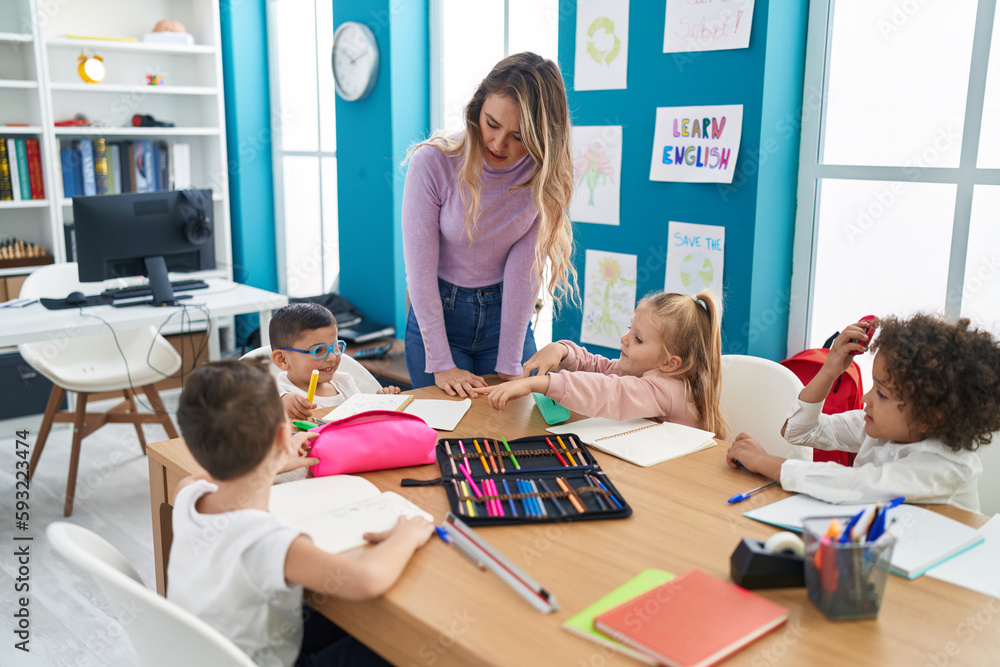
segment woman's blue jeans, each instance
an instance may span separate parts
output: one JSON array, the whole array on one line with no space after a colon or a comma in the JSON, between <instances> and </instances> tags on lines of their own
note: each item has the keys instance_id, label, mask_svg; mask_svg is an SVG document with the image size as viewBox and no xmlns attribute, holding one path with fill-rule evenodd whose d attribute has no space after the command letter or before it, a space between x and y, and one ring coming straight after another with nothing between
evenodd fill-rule
<instances>
[{"instance_id":1,"label":"woman's blue jeans","mask_svg":"<svg viewBox=\"0 0 1000 667\"><path fill-rule=\"evenodd\" d=\"M479 375L495 373L498 351L501 319L502 283L480 288L467 288L456 286L439 279L439 288L443 305L444 319L452 357L456 367ZM425 372L425 346L415 314L411 306L408 316L405 337L405 355L407 368L413 388L435 385L434 374ZM522 363L535 354L536 348L532 329L529 322L523 344Z\"/></svg>"}]
</instances>

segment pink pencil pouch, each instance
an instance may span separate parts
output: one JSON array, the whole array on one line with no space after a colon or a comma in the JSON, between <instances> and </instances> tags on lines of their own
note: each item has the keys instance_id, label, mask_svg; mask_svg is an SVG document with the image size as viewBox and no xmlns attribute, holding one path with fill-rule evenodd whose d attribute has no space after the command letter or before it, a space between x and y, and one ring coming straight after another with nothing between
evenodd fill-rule
<instances>
[{"instance_id":1,"label":"pink pencil pouch","mask_svg":"<svg viewBox=\"0 0 1000 667\"><path fill-rule=\"evenodd\" d=\"M429 464L436 462L435 449L437 433L418 417L400 412L379 410L362 413L324 425L318 429L319 435L313 442L309 455L317 458L321 461L309 469L315 477L354 473Z\"/></svg>"}]
</instances>

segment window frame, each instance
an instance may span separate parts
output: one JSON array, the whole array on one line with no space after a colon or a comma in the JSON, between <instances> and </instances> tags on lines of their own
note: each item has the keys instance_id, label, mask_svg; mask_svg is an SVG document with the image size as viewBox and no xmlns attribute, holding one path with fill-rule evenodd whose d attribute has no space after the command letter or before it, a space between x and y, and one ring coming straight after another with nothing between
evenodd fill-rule
<instances>
[{"instance_id":1,"label":"window frame","mask_svg":"<svg viewBox=\"0 0 1000 667\"><path fill-rule=\"evenodd\" d=\"M800 151L791 294L787 342L789 356L810 346L817 245L820 180L831 179L953 184L957 187L946 291L945 316L956 317L961 314L973 197L975 185L1000 185L1000 169L977 168L989 60L996 8L996 0L978 0L968 84L960 159L958 167L870 166L824 164L822 152L825 126L826 77L830 67L833 8L836 0L815 0L810 3L803 94Z\"/></svg>"}]
</instances>

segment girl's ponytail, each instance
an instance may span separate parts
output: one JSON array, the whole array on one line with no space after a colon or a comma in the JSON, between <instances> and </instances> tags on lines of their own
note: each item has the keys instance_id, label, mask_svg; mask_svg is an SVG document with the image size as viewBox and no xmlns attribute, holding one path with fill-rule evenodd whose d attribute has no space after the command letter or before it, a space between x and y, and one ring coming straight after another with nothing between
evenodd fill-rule
<instances>
[{"instance_id":1,"label":"girl's ponytail","mask_svg":"<svg viewBox=\"0 0 1000 667\"><path fill-rule=\"evenodd\" d=\"M703 328L703 342L705 354L705 368L701 369L703 374L702 387L704 391L705 405L697 405L702 414L706 430L711 430L721 438L727 437L729 428L721 409L721 306L711 290L703 290L693 298L707 311L708 319L707 327Z\"/></svg>"}]
</instances>

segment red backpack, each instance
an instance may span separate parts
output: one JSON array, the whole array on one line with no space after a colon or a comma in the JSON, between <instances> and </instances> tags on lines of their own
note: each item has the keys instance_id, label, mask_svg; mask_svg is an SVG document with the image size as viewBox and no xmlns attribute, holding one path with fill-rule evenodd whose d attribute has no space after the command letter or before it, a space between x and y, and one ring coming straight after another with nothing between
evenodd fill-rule
<instances>
[{"instance_id":1,"label":"red backpack","mask_svg":"<svg viewBox=\"0 0 1000 667\"><path fill-rule=\"evenodd\" d=\"M826 399L822 410L824 414L834 414L863 408L862 397L864 393L862 380L859 366L852 362L852 366L839 377ZM790 370L806 385L817 374L825 361L829 352L827 348L805 350L779 363ZM814 449L814 461L835 461L847 466L852 466L856 455L855 453Z\"/></svg>"}]
</instances>

